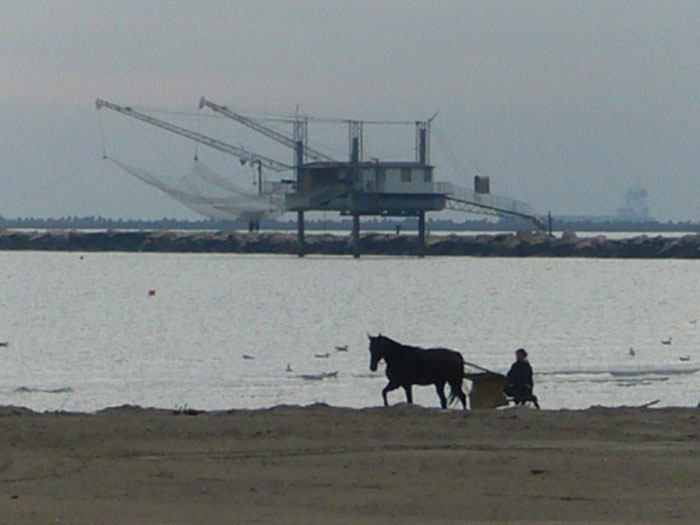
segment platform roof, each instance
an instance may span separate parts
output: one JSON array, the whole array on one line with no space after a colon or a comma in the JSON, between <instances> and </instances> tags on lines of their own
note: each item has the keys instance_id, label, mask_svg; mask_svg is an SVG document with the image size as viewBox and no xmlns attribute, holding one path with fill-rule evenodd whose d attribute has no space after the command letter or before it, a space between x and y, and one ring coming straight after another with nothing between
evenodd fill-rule
<instances>
[{"instance_id":1,"label":"platform roof","mask_svg":"<svg viewBox=\"0 0 700 525\"><path fill-rule=\"evenodd\" d=\"M321 161L319 162L304 163L298 167L302 169L337 169L353 167L362 168L373 168L377 167L386 168L415 168L424 167L431 168L434 166L419 163L417 162L395 161L363 161L356 163L348 161L329 162Z\"/></svg>"}]
</instances>

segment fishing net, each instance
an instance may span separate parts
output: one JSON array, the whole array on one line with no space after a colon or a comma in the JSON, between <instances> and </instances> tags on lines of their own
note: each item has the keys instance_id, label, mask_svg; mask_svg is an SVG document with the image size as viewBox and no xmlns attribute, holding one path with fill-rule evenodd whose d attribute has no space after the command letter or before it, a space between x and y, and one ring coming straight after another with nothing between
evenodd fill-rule
<instances>
[{"instance_id":1,"label":"fishing net","mask_svg":"<svg viewBox=\"0 0 700 525\"><path fill-rule=\"evenodd\" d=\"M242 189L198 160L194 162L190 171L185 176L175 177L160 174L130 165L115 159L111 158L114 163L127 173L160 190L192 210L213 219L233 220L237 219L258 221L264 218L271 218L283 214L283 194L271 191L265 191L259 194Z\"/></svg>"}]
</instances>

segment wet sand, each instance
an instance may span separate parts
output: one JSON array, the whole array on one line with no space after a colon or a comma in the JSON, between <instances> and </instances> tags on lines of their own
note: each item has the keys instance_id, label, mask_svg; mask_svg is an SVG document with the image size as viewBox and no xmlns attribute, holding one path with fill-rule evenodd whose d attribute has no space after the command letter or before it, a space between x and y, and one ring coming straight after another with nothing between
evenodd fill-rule
<instances>
[{"instance_id":1,"label":"wet sand","mask_svg":"<svg viewBox=\"0 0 700 525\"><path fill-rule=\"evenodd\" d=\"M10 407L0 408L0 509L2 522L139 523L457 523L473 520L695 521L700 513L700 409L592 409L584 411L538 411L520 408L496 411L441 411L405 405L386 409L357 410L316 406L187 415L167 411L124 407L93 414L40 414Z\"/></svg>"}]
</instances>

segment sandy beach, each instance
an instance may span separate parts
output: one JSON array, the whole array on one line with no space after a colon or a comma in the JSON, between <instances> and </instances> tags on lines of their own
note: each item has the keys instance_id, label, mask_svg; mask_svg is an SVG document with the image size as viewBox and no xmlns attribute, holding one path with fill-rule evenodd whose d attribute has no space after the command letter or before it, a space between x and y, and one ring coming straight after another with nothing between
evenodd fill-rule
<instances>
[{"instance_id":1,"label":"sandy beach","mask_svg":"<svg viewBox=\"0 0 700 525\"><path fill-rule=\"evenodd\" d=\"M407 405L357 410L318 405L211 413L179 414L172 411L123 407L92 414L38 413L11 407L0 408L0 497L3 522L136 523L443 523L471 521L553 520L610 521L694 521L700 513L700 434L698 409L595 408L584 411L537 411L523 408L494 411L442 411Z\"/></svg>"}]
</instances>

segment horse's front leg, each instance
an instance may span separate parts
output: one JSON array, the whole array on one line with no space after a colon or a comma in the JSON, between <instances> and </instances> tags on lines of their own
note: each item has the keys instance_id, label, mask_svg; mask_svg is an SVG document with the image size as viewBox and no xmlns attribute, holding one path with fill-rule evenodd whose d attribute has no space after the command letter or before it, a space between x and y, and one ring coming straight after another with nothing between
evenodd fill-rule
<instances>
[{"instance_id":1,"label":"horse's front leg","mask_svg":"<svg viewBox=\"0 0 700 525\"><path fill-rule=\"evenodd\" d=\"M412 386L413 385L409 384L402 387L404 388L406 395L406 399L408 404L412 404L413 403L412 394Z\"/></svg>"},{"instance_id":2,"label":"horse's front leg","mask_svg":"<svg viewBox=\"0 0 700 525\"><path fill-rule=\"evenodd\" d=\"M399 387L399 385L390 380L389 384L382 390L382 394L385 408L389 406L388 402L387 393Z\"/></svg>"}]
</instances>

